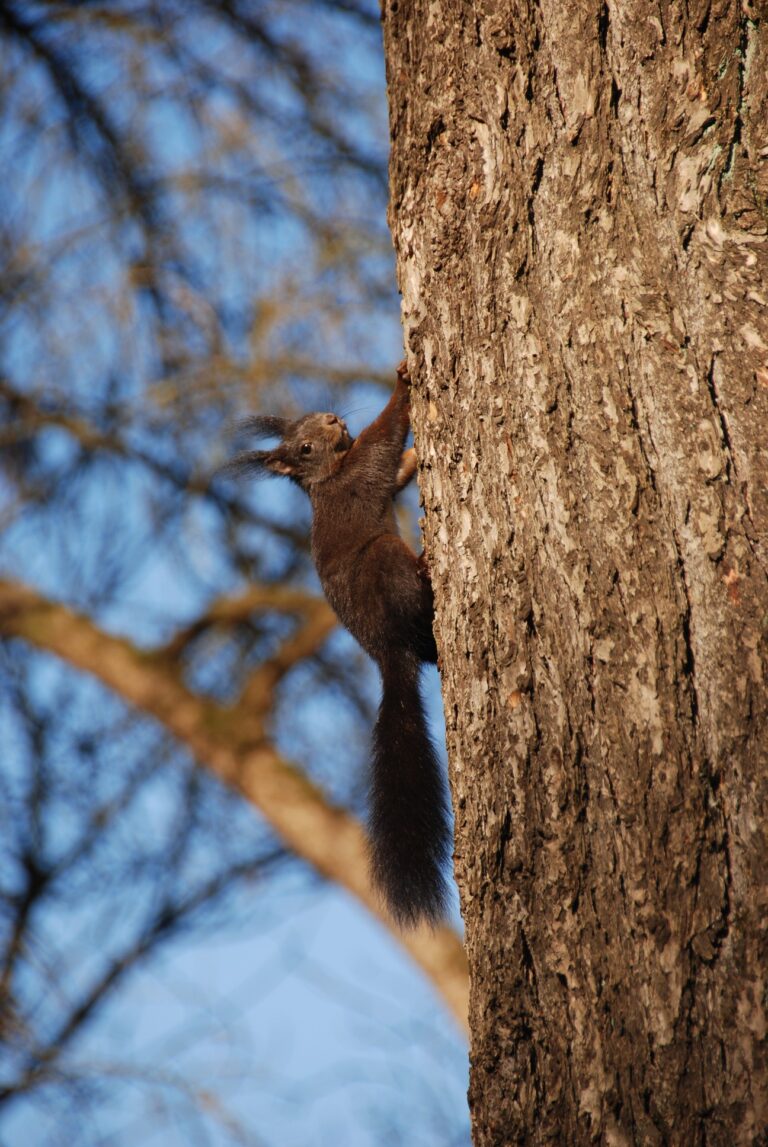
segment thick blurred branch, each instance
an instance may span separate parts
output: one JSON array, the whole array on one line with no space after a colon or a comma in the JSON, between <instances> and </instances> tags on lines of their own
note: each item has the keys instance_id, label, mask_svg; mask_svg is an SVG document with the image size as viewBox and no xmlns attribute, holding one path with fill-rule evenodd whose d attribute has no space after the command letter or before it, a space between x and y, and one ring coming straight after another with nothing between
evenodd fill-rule
<instances>
[{"instance_id":1,"label":"thick blurred branch","mask_svg":"<svg viewBox=\"0 0 768 1147\"><path fill-rule=\"evenodd\" d=\"M0 634L22 639L67 661L78 669L93 675L130 704L155 718L190 749L197 761L238 791L258 809L289 848L323 875L347 889L375 915L428 975L460 1024L466 1026L467 982L465 956L458 936L448 927L403 933L389 920L368 880L365 837L361 825L343 810L330 804L311 781L281 757L264 733L262 715L270 710L272 680L252 679L237 705L226 707L189 691L166 652L150 653L139 650L128 641L103 632L87 618L21 584L3 579L0 583ZM308 614L308 624L316 641L329 619ZM259 685L265 695L256 695ZM292 639L301 645L300 635Z\"/></svg>"}]
</instances>

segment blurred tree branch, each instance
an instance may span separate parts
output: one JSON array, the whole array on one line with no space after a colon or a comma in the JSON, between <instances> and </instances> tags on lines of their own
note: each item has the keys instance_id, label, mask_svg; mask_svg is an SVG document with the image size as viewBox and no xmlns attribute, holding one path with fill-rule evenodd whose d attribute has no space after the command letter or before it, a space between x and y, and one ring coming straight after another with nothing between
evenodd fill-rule
<instances>
[{"instance_id":1,"label":"blurred tree branch","mask_svg":"<svg viewBox=\"0 0 768 1147\"><path fill-rule=\"evenodd\" d=\"M137 650L128 640L105 634L87 618L19 583L4 580L0 582L0 633L21 638L64 659L78 669L93 675L135 707L159 721L190 749L196 760L254 804L289 848L323 875L347 889L382 921L434 983L460 1024L466 1024L467 988L465 956L458 936L448 927L403 933L390 922L368 881L365 840L362 828L348 813L328 803L313 783L279 755L264 731L264 721L270 710L272 681L262 668L246 688L243 699L229 708L188 691L174 665L162 650L155 654ZM321 623L309 615L313 642L319 639L330 619L326 615Z\"/></svg>"}]
</instances>

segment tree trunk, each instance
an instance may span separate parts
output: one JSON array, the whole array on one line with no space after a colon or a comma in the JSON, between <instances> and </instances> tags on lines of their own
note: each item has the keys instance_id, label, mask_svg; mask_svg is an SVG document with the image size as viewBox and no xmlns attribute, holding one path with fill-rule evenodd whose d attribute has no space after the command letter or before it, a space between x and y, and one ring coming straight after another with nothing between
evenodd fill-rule
<instances>
[{"instance_id":1,"label":"tree trunk","mask_svg":"<svg viewBox=\"0 0 768 1147\"><path fill-rule=\"evenodd\" d=\"M768 548L768 29L748 2L525 3L386 0L384 19L392 133L391 222L396 245L437 620L456 823L456 860L471 972L472 1108L475 1144L748 1144L768 1142L766 986L768 974L767 718Z\"/></svg>"}]
</instances>

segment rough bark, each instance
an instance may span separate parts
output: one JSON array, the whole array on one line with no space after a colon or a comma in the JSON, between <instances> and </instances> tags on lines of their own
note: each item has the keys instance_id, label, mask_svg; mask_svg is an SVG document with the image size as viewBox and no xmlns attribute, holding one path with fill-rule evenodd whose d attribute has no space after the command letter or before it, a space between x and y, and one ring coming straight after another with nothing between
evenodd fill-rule
<instances>
[{"instance_id":1,"label":"rough bark","mask_svg":"<svg viewBox=\"0 0 768 1147\"><path fill-rule=\"evenodd\" d=\"M391 222L398 260L437 621L456 819L456 858L471 973L472 1109L476 1144L747 1144L768 1142L766 987L768 960L767 724L768 534L768 27L750 3L529 3L385 0L384 22L391 120Z\"/></svg>"}]
</instances>

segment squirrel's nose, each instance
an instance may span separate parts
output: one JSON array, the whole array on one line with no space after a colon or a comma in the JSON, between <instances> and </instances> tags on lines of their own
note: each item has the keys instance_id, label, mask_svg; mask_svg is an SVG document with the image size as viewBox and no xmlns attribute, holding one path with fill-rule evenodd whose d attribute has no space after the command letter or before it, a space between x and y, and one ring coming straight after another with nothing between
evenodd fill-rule
<instances>
[{"instance_id":1,"label":"squirrel's nose","mask_svg":"<svg viewBox=\"0 0 768 1147\"><path fill-rule=\"evenodd\" d=\"M332 425L339 424L340 420L336 414L330 413L325 415L325 420L328 425Z\"/></svg>"}]
</instances>

